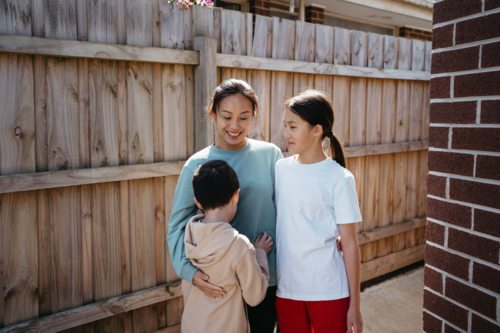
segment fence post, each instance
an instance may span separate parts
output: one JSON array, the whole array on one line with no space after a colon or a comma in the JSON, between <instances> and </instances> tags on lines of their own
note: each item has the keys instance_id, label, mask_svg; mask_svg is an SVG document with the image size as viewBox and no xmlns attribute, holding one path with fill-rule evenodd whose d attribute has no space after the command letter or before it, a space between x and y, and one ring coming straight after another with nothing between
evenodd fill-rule
<instances>
[{"instance_id":1,"label":"fence post","mask_svg":"<svg viewBox=\"0 0 500 333\"><path fill-rule=\"evenodd\" d=\"M205 109L217 85L216 59L217 47L217 41L213 36L213 9L199 6L193 6L192 25L194 44L194 50L200 52L200 65L195 66L195 113L194 117L195 121L195 151L198 151L206 147L215 141L215 132L211 121L207 119Z\"/></svg>"}]
</instances>

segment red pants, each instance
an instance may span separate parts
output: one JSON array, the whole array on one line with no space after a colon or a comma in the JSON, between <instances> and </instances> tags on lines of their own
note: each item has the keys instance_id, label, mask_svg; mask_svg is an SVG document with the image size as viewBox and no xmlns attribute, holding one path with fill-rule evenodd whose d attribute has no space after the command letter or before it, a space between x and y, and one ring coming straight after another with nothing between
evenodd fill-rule
<instances>
[{"instance_id":1,"label":"red pants","mask_svg":"<svg viewBox=\"0 0 500 333\"><path fill-rule=\"evenodd\" d=\"M280 332L285 333L347 333L347 313L349 306L349 297L341 299L329 301L298 301L276 297L276 308Z\"/></svg>"}]
</instances>

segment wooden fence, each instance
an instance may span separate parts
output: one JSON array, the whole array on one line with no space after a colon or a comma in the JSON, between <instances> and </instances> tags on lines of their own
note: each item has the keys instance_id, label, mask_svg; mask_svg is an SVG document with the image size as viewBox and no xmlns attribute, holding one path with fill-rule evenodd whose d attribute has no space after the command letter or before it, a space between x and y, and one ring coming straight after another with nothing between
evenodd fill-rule
<instances>
[{"instance_id":1,"label":"wooden fence","mask_svg":"<svg viewBox=\"0 0 500 333\"><path fill-rule=\"evenodd\" d=\"M68 330L82 332L179 332L183 303L178 278L171 264L165 237L177 180L185 159L214 140L213 126L205 121L201 108L217 83L232 77L246 79L258 93L261 114L252 137L276 143L287 154L281 130L284 100L308 87L319 88L332 97L336 113L335 131L347 147L349 168L355 176L363 217L358 236L362 253L362 280L367 280L423 259L425 224L429 91L430 43L260 16L218 9L173 7L162 0L7 0L0 8L0 286L4 287L0 302L0 332L47 332Z\"/></svg>"}]
</instances>

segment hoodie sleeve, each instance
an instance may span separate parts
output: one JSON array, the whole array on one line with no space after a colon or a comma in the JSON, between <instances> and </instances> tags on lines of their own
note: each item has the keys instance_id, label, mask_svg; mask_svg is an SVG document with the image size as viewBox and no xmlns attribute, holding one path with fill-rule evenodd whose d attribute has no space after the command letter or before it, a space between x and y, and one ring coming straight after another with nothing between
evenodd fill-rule
<instances>
[{"instance_id":1,"label":"hoodie sleeve","mask_svg":"<svg viewBox=\"0 0 500 333\"><path fill-rule=\"evenodd\" d=\"M269 280L269 270L266 252L262 249L256 249L252 248L245 252L245 253L236 267L236 274L238 278L242 292L243 297L246 303L251 306L257 306L264 298L267 292Z\"/></svg>"},{"instance_id":2,"label":"hoodie sleeve","mask_svg":"<svg viewBox=\"0 0 500 333\"><path fill-rule=\"evenodd\" d=\"M181 278L192 283L193 278L197 270L191 263L185 254L184 242L185 228L187 223L192 216L194 216L198 209L194 201L194 195L191 180L193 176L193 172L186 166L182 169L175 193L172 211L168 224L168 232L167 237L168 245L174 269Z\"/></svg>"}]
</instances>

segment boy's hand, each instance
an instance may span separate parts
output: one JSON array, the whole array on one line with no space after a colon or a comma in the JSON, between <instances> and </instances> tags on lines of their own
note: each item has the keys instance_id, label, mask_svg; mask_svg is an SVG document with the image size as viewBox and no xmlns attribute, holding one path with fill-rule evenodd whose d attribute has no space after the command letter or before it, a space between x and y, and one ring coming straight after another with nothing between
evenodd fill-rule
<instances>
[{"instance_id":1,"label":"boy's hand","mask_svg":"<svg viewBox=\"0 0 500 333\"><path fill-rule=\"evenodd\" d=\"M269 253L271 249L273 243L272 241L272 237L268 235L265 231L261 231L264 235L262 237L258 235L254 243L254 246L256 249L259 248L263 249L266 253Z\"/></svg>"},{"instance_id":2,"label":"boy's hand","mask_svg":"<svg viewBox=\"0 0 500 333\"><path fill-rule=\"evenodd\" d=\"M226 292L220 287L215 285L208 282L209 276L206 274L198 270L195 274L193 280L193 284L205 294L205 296L214 300L221 297L225 296Z\"/></svg>"},{"instance_id":3,"label":"boy's hand","mask_svg":"<svg viewBox=\"0 0 500 333\"><path fill-rule=\"evenodd\" d=\"M337 249L339 252L343 252L342 251L341 236L339 236L336 240L337 245Z\"/></svg>"}]
</instances>

